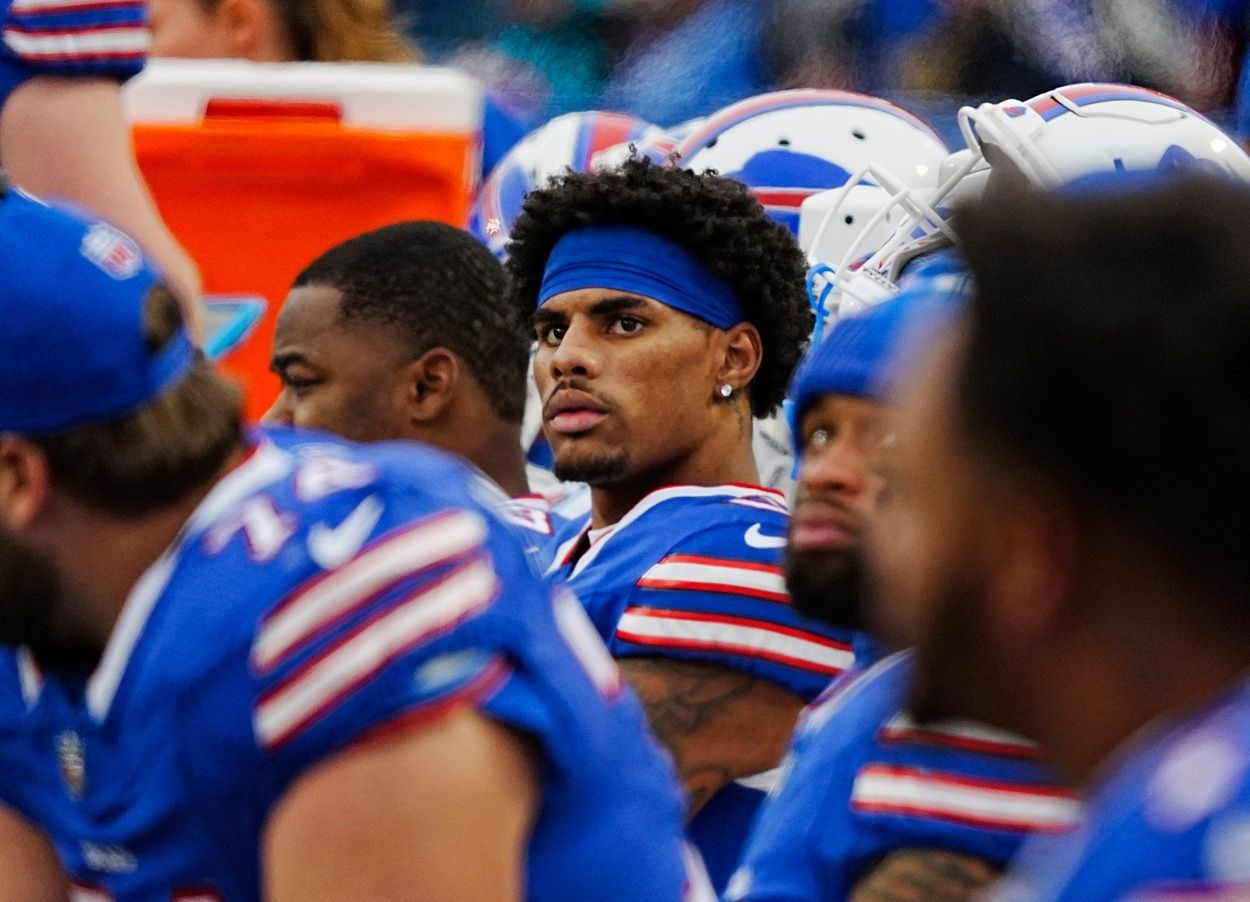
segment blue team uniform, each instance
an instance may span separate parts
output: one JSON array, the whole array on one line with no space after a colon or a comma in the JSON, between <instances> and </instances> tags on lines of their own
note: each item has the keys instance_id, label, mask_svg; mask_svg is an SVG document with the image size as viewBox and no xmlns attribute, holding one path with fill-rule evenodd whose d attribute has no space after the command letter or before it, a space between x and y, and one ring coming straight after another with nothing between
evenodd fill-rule
<instances>
[{"instance_id":1,"label":"blue team uniform","mask_svg":"<svg viewBox=\"0 0 1250 902\"><path fill-rule=\"evenodd\" d=\"M555 558L558 537L574 528L573 521L580 523L589 510L589 490L586 486L574 485L566 492L558 491L552 494L537 493L501 499L500 512L503 519L518 530L539 572L544 572L550 568Z\"/></svg>"},{"instance_id":2,"label":"blue team uniform","mask_svg":"<svg viewBox=\"0 0 1250 902\"><path fill-rule=\"evenodd\" d=\"M143 66L150 40L147 24L147 3L143 0L84 0L70 3L63 0L0 0L0 108L14 90L27 80L39 75L70 76L79 75L108 77L123 81L138 73Z\"/></svg>"},{"instance_id":3,"label":"blue team uniform","mask_svg":"<svg viewBox=\"0 0 1250 902\"><path fill-rule=\"evenodd\" d=\"M888 852L900 848L937 848L974 856L997 865L1006 864L1029 833L1070 829L1078 808L1072 796L1056 788L1051 774L1039 761L1039 748L1023 739L967 723L917 727L902 711L911 667L908 653L888 657L864 673L845 676L804 713L778 789L762 810L740 867L726 895L731 901L774 902L847 898L855 883Z\"/></svg>"},{"instance_id":4,"label":"blue team uniform","mask_svg":"<svg viewBox=\"0 0 1250 902\"><path fill-rule=\"evenodd\" d=\"M533 737L543 759L542 801L529 847L527 884L529 899L679 900L688 881L681 837L682 802L670 764L646 734L642 712L569 591L544 586L512 532L497 520L477 476L445 454L409 445L359 446L278 430L260 438L251 457L216 486L192 516L174 546L141 578L128 599L98 669L88 679L41 673L20 650L0 653L0 800L46 832L83 897L152 902L260 899L258 846L267 816L291 784L317 763L357 742L427 721L457 706L468 707Z\"/></svg>"},{"instance_id":5,"label":"blue team uniform","mask_svg":"<svg viewBox=\"0 0 1250 902\"><path fill-rule=\"evenodd\" d=\"M1080 828L1066 837L1036 838L1025 846L1013 869L991 896L993 902L1040 902L1044 900L1132 900L1136 902L1230 902L1250 898L1250 682L1243 681L1220 700L1186 719L1147 727L1118 752L1086 805L1086 816Z\"/></svg>"},{"instance_id":6,"label":"blue team uniform","mask_svg":"<svg viewBox=\"0 0 1250 902\"><path fill-rule=\"evenodd\" d=\"M712 663L747 671L811 701L835 676L872 655L865 638L801 618L790 606L780 561L789 516L782 494L760 487L727 485L711 487L676 486L652 491L606 534L591 542L588 517L570 527L560 542L551 572L564 578L576 592L614 657L667 657ZM717 793L691 822L690 835L705 860L714 885L720 890L736 866L750 826L771 782L767 775L732 783Z\"/></svg>"}]
</instances>

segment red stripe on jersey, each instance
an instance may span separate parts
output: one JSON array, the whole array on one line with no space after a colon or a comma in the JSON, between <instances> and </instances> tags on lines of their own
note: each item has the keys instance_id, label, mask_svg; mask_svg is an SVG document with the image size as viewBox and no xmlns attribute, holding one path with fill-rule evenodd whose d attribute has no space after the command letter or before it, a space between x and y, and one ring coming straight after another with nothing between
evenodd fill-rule
<instances>
[{"instance_id":1,"label":"red stripe on jersey","mask_svg":"<svg viewBox=\"0 0 1250 902\"><path fill-rule=\"evenodd\" d=\"M904 743L916 743L973 752L993 756L1036 760L1044 757L1044 752L1040 747L1031 744L989 740L952 733L920 728L900 728L885 726L879 732L879 736L883 742Z\"/></svg>"},{"instance_id":2,"label":"red stripe on jersey","mask_svg":"<svg viewBox=\"0 0 1250 902\"><path fill-rule=\"evenodd\" d=\"M501 658L494 658L479 674L451 693L435 702L416 709L403 712L366 730L348 744L348 748L357 748L396 737L431 724L461 708L474 706L495 692L513 674L513 669Z\"/></svg>"},{"instance_id":3,"label":"red stripe on jersey","mask_svg":"<svg viewBox=\"0 0 1250 902\"><path fill-rule=\"evenodd\" d=\"M41 5L37 2L14 2L9 9L11 18L34 17L49 17L78 14L90 12L129 8L138 13L143 13L146 3L133 0L80 0L75 3Z\"/></svg>"}]
</instances>

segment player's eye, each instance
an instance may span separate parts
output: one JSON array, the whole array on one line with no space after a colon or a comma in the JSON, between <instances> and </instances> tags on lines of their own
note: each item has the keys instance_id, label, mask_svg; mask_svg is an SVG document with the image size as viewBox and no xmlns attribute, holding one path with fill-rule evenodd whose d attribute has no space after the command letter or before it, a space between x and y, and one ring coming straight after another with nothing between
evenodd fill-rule
<instances>
[{"instance_id":1,"label":"player's eye","mask_svg":"<svg viewBox=\"0 0 1250 902\"><path fill-rule=\"evenodd\" d=\"M318 384L319 380L308 375L296 372L284 371L278 375L283 386L299 393L307 390Z\"/></svg>"},{"instance_id":2,"label":"player's eye","mask_svg":"<svg viewBox=\"0 0 1250 902\"><path fill-rule=\"evenodd\" d=\"M535 333L536 339L539 343L548 347L558 347L567 331L567 325L543 325L535 327Z\"/></svg>"},{"instance_id":3,"label":"player's eye","mask_svg":"<svg viewBox=\"0 0 1250 902\"><path fill-rule=\"evenodd\" d=\"M612 325L613 331L622 334L630 335L635 334L640 331L644 324L641 320L631 316L619 316L614 319Z\"/></svg>"}]
</instances>

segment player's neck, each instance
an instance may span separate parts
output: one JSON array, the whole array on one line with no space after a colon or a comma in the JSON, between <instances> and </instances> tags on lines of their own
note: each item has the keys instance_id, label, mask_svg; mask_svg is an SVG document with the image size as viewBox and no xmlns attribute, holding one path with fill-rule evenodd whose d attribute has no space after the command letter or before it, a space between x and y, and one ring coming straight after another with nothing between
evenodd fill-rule
<instances>
[{"instance_id":1,"label":"player's neck","mask_svg":"<svg viewBox=\"0 0 1250 902\"><path fill-rule=\"evenodd\" d=\"M1036 736L1049 750L1057 766L1079 788L1103 778L1106 767L1115 762L1117 751L1150 725L1169 722L1192 715L1228 691L1250 668L1250 647L1244 626L1228 624L1226 629L1215 628L1201 617L1184 613L1175 603L1178 593L1169 603L1144 601L1135 608L1136 624L1131 631L1106 632L1103 639L1060 651L1050 686L1038 687L1041 699Z\"/></svg>"},{"instance_id":2,"label":"player's neck","mask_svg":"<svg viewBox=\"0 0 1250 902\"><path fill-rule=\"evenodd\" d=\"M76 629L104 647L133 588L141 577L172 544L190 516L220 479L244 459L248 451L242 446L230 456L214 477L186 498L159 510L131 518L120 518L79 508L62 517L57 527L58 544L65 550L53 553L69 593L76 601L75 612L82 618Z\"/></svg>"},{"instance_id":3,"label":"player's neck","mask_svg":"<svg viewBox=\"0 0 1250 902\"><path fill-rule=\"evenodd\" d=\"M530 490L525 459L521 444L520 428L505 425L484 436L470 459L511 498L529 494Z\"/></svg>"},{"instance_id":4,"label":"player's neck","mask_svg":"<svg viewBox=\"0 0 1250 902\"><path fill-rule=\"evenodd\" d=\"M599 528L617 523L649 494L664 487L677 485L712 486L731 484L756 484L760 480L751 445L749 429L745 437L735 436L733 441L711 441L703 443L690 454L634 475L629 479L592 487L592 528Z\"/></svg>"}]
</instances>

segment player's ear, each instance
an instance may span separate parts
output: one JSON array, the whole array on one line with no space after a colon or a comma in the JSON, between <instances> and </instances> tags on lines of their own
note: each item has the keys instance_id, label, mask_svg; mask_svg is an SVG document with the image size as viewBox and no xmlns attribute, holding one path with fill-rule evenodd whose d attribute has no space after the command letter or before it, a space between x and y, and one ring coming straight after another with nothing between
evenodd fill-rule
<instances>
[{"instance_id":1,"label":"player's ear","mask_svg":"<svg viewBox=\"0 0 1250 902\"><path fill-rule=\"evenodd\" d=\"M461 362L455 354L443 348L433 348L404 369L405 401L410 421L416 424L427 424L439 418L449 405L460 379Z\"/></svg>"},{"instance_id":2,"label":"player's ear","mask_svg":"<svg viewBox=\"0 0 1250 902\"><path fill-rule=\"evenodd\" d=\"M39 448L28 440L12 434L0 434L0 522L13 529L25 527L36 518L46 504L50 489L50 471L47 458Z\"/></svg>"},{"instance_id":3,"label":"player's ear","mask_svg":"<svg viewBox=\"0 0 1250 902\"><path fill-rule=\"evenodd\" d=\"M1080 554L1076 537L1080 535L1078 524L1060 492L1045 487L1025 485L1010 491L1010 498L997 507L995 538L987 543L993 548L989 592L994 613L990 614L1006 642L1019 647L1049 643L1055 641L1055 631L1074 621L1074 613L1068 609L1077 602L1075 590L1079 580Z\"/></svg>"},{"instance_id":4,"label":"player's ear","mask_svg":"<svg viewBox=\"0 0 1250 902\"><path fill-rule=\"evenodd\" d=\"M759 333L755 326L749 323L741 323L725 331L717 377L717 386L728 384L736 391L745 388L753 379L761 364L763 357L762 341Z\"/></svg>"},{"instance_id":5,"label":"player's ear","mask_svg":"<svg viewBox=\"0 0 1250 902\"><path fill-rule=\"evenodd\" d=\"M238 58L266 61L270 61L271 54L267 51L273 40L273 31L279 24L270 0L222 0L215 13L215 19L233 55Z\"/></svg>"}]
</instances>

